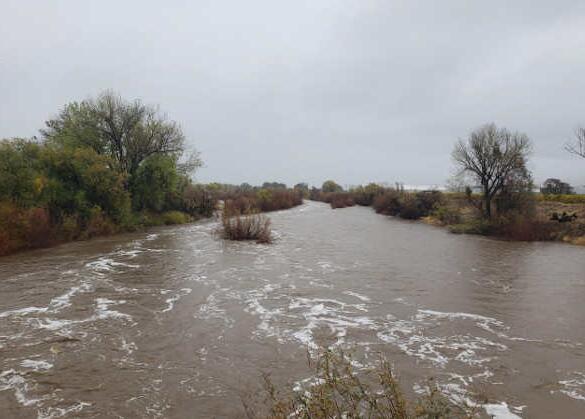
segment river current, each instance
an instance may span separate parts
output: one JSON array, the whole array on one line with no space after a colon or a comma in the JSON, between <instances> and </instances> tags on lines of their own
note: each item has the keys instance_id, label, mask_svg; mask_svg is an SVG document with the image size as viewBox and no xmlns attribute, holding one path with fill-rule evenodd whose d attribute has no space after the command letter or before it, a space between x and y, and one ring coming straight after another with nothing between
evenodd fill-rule
<instances>
[{"instance_id":1,"label":"river current","mask_svg":"<svg viewBox=\"0 0 585 419\"><path fill-rule=\"evenodd\" d=\"M382 354L391 361L404 387L413 395L420 391L431 376L452 400L463 401L479 391L486 398L480 412L500 418L585 418L585 248L554 243L512 243L482 237L453 235L440 228L378 215L368 208L331 209L326 205L309 201L300 207L270 214L276 239L272 245L224 242L214 236L215 220L97 239L0 258L0 418L178 418L243 417L242 399L253 397L262 384L261 372L269 372L276 385L293 387L312 379L305 355L321 346L337 346L351 351L359 368L376 362Z\"/></svg>"}]
</instances>

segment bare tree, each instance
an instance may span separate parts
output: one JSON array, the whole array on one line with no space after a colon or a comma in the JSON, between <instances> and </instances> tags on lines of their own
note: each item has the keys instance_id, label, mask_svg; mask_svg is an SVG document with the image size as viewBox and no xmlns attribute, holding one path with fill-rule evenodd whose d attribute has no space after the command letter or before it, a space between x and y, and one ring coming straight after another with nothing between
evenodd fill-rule
<instances>
[{"instance_id":1,"label":"bare tree","mask_svg":"<svg viewBox=\"0 0 585 419\"><path fill-rule=\"evenodd\" d=\"M585 158L585 128L579 126L575 132L576 141L573 143L569 143L565 145L565 149L569 152L578 156Z\"/></svg>"},{"instance_id":2,"label":"bare tree","mask_svg":"<svg viewBox=\"0 0 585 419\"><path fill-rule=\"evenodd\" d=\"M487 124L473 131L467 140L458 140L452 154L453 161L459 166L459 174L471 174L482 187L484 217L490 218L492 214L492 202L494 198L503 188L508 180L514 177L516 173L526 172L526 160L531 148L530 139L524 134L511 132L504 128L499 128L494 124Z\"/></svg>"}]
</instances>

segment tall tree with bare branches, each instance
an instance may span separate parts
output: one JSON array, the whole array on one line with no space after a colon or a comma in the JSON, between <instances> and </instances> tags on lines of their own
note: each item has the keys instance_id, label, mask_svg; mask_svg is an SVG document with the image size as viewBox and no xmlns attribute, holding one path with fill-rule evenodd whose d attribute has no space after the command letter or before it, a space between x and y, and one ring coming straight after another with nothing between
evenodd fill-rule
<instances>
[{"instance_id":1,"label":"tall tree with bare branches","mask_svg":"<svg viewBox=\"0 0 585 419\"><path fill-rule=\"evenodd\" d=\"M576 129L575 134L576 140L572 143L566 144L565 149L569 152L578 156L585 158L585 128L581 127Z\"/></svg>"},{"instance_id":2,"label":"tall tree with bare branches","mask_svg":"<svg viewBox=\"0 0 585 419\"><path fill-rule=\"evenodd\" d=\"M486 218L492 218L492 204L493 200L509 181L515 178L518 173L527 173L526 166L526 161L531 149L531 143L526 134L511 132L504 128L498 128L494 123L483 126L473 131L467 139L458 141L452 153L453 160L459 168L459 174L470 174L481 185L483 198L483 213Z\"/></svg>"}]
</instances>

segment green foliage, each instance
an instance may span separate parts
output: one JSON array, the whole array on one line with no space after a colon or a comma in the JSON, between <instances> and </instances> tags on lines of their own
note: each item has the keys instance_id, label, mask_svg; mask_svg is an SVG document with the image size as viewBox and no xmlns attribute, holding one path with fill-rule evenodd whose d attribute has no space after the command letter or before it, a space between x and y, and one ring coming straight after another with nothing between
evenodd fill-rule
<instances>
[{"instance_id":1,"label":"green foliage","mask_svg":"<svg viewBox=\"0 0 585 419\"><path fill-rule=\"evenodd\" d=\"M99 208L103 212L103 216L110 218L117 224L124 224L129 222L130 212L130 195L125 189L125 178L117 172L110 169L110 159L88 148L71 149L45 146L41 154L41 161L43 172L40 190L40 202L46 205L55 219L60 220L66 215L77 214L81 217L81 221L85 222L90 219L95 208Z\"/></svg>"},{"instance_id":2,"label":"green foliage","mask_svg":"<svg viewBox=\"0 0 585 419\"><path fill-rule=\"evenodd\" d=\"M185 224L190 221L189 216L183 212L177 211L168 211L164 213L163 212L162 217L163 223L166 225Z\"/></svg>"},{"instance_id":3,"label":"green foliage","mask_svg":"<svg viewBox=\"0 0 585 419\"><path fill-rule=\"evenodd\" d=\"M143 225L182 224L199 215L210 216L214 210L216 201L207 189L192 184L189 174L202 164L196 151L186 159L180 159L183 148L183 135L177 124L159 115L156 109L137 102L127 102L109 92L95 99L66 105L56 118L48 122L41 141L22 139L0 140L0 255L22 249L39 247L66 240L83 239L124 230L131 230Z\"/></svg>"},{"instance_id":4,"label":"green foliage","mask_svg":"<svg viewBox=\"0 0 585 419\"><path fill-rule=\"evenodd\" d=\"M323 184L321 189L323 193L329 193L342 192L343 188L335 182L332 180L328 180L323 183Z\"/></svg>"},{"instance_id":5,"label":"green foliage","mask_svg":"<svg viewBox=\"0 0 585 419\"><path fill-rule=\"evenodd\" d=\"M585 195L570 194L560 195L547 194L547 195L540 194L536 194L535 198L539 201L552 202L556 202L568 204L585 204Z\"/></svg>"},{"instance_id":6,"label":"green foliage","mask_svg":"<svg viewBox=\"0 0 585 419\"><path fill-rule=\"evenodd\" d=\"M172 156L156 155L144 161L133 176L130 181L132 196L132 202L134 210L141 210L146 209L158 212L167 209L167 199L177 192L179 181L175 160Z\"/></svg>"},{"instance_id":7,"label":"green foliage","mask_svg":"<svg viewBox=\"0 0 585 419\"><path fill-rule=\"evenodd\" d=\"M20 139L4 140L0 141L0 201L8 201L13 202L22 207L29 207L35 204L38 198L39 193L43 185L43 179L40 177L41 173L41 168L39 164L39 155L41 151L41 147L36 143L31 141Z\"/></svg>"},{"instance_id":8,"label":"green foliage","mask_svg":"<svg viewBox=\"0 0 585 419\"><path fill-rule=\"evenodd\" d=\"M154 155L181 157L184 149L184 136L177 122L167 120L155 107L145 105L138 101L127 101L112 92L106 91L94 99L86 100L80 103L73 102L65 106L56 118L46 122L46 129L41 131L46 140L61 147L72 148L90 148L97 153L110 157L114 168L120 172L134 175L144 161ZM194 170L202 164L196 152L184 162L182 169L186 173Z\"/></svg>"}]
</instances>

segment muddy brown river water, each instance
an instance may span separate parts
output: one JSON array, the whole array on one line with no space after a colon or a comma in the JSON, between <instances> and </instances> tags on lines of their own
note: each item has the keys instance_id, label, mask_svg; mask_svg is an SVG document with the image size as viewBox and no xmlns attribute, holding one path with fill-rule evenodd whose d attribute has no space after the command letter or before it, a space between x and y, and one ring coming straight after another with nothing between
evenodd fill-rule
<instances>
[{"instance_id":1,"label":"muddy brown river water","mask_svg":"<svg viewBox=\"0 0 585 419\"><path fill-rule=\"evenodd\" d=\"M325 204L309 202L300 207L270 215L277 240L274 244L224 243L213 238L214 222L210 221L63 245L55 248L0 258L0 418L179 418L242 417L242 400L261 386L261 372L270 371L276 384L293 386L311 379L306 363L306 352L322 344L349 348L362 366L377 361L381 352L391 360L405 388L415 394L432 375L451 398L462 401L478 390L489 399L481 411L499 418L585 418L585 248L553 243L510 243L480 237L451 235L441 228L379 216L365 207L331 211Z\"/></svg>"}]
</instances>

